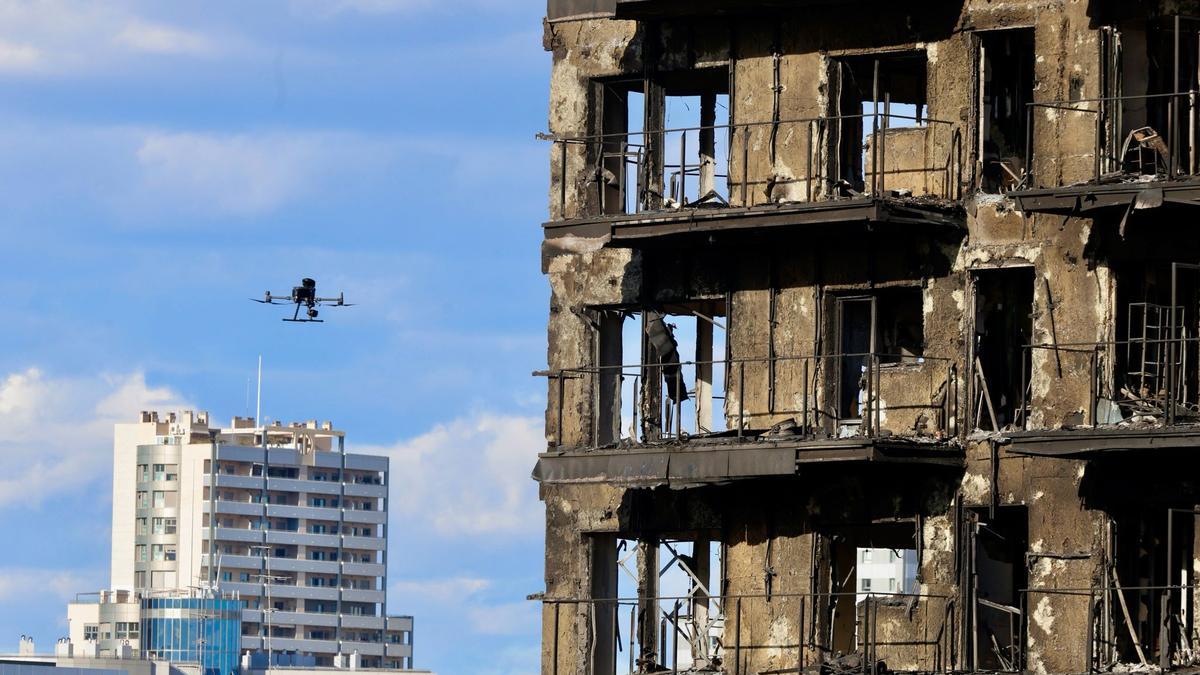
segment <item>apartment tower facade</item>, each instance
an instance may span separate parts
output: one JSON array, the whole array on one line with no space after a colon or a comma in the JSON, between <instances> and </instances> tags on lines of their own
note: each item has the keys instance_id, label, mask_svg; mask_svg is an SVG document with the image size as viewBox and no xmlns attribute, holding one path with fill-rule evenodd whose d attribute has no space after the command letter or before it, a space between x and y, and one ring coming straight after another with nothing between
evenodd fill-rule
<instances>
[{"instance_id":1,"label":"apartment tower facade","mask_svg":"<svg viewBox=\"0 0 1200 675\"><path fill-rule=\"evenodd\" d=\"M387 522L388 458L345 452L344 433L317 422L256 426L251 419L235 418L229 429L211 427L206 413L185 412L162 415L145 411L137 423L115 425L111 587L150 596L175 589L214 587L223 594L235 594L242 601L242 650L313 655L318 665L331 666L357 651L361 667L412 668L413 617L387 615Z\"/></svg>"},{"instance_id":2,"label":"apartment tower facade","mask_svg":"<svg viewBox=\"0 0 1200 675\"><path fill-rule=\"evenodd\" d=\"M1053 673L1192 668L1200 657L1200 481L1200 240L1192 223L1200 207L1200 3L1184 0L926 0L549 0L542 38L550 59L548 220L542 224L542 271L549 285L546 439L533 468L546 514L542 673L601 675L668 671L710 673L1019 671ZM888 549L916 564L913 589L877 588L860 551Z\"/></svg>"}]
</instances>

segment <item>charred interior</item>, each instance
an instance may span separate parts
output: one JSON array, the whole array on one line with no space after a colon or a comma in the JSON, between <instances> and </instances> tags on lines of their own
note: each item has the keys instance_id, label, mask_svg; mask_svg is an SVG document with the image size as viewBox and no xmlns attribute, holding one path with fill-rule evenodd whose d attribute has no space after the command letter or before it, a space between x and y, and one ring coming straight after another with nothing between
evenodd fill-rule
<instances>
[{"instance_id":1,"label":"charred interior","mask_svg":"<svg viewBox=\"0 0 1200 675\"><path fill-rule=\"evenodd\" d=\"M546 442L533 471L546 512L542 673L608 675L658 672L843 675L891 671L1081 673L1195 669L1200 663L1197 584L1200 445L1200 231L1190 225L1200 206L1200 5L1192 2L941 0L924 3L817 0L793 1L549 0L543 43L553 57L546 145L550 158L549 219L543 224L542 269L550 285L547 379Z\"/></svg>"}]
</instances>

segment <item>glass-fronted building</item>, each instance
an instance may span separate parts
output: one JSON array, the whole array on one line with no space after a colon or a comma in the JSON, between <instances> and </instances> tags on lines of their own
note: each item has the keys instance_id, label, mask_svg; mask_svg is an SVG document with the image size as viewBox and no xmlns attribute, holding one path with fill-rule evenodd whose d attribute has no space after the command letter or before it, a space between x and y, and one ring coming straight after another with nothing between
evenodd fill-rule
<instances>
[{"instance_id":1,"label":"glass-fronted building","mask_svg":"<svg viewBox=\"0 0 1200 675\"><path fill-rule=\"evenodd\" d=\"M242 604L237 598L151 596L142 598L142 651L148 658L169 660L173 662L193 662L201 665L203 675L237 675L239 668Z\"/></svg>"}]
</instances>

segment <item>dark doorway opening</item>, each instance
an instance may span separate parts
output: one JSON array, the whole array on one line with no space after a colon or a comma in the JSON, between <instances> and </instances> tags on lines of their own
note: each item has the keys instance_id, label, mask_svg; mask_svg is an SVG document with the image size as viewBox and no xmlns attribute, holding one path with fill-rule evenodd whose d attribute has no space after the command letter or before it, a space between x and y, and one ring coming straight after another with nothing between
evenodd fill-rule
<instances>
[{"instance_id":1,"label":"dark doorway opening","mask_svg":"<svg viewBox=\"0 0 1200 675\"><path fill-rule=\"evenodd\" d=\"M1027 104L1033 101L1035 52L1034 47L1034 30L1029 28L980 32L980 71L979 139L982 168L981 190L995 194L1010 189L1021 182L1027 154L1026 141L1029 118Z\"/></svg>"},{"instance_id":2,"label":"dark doorway opening","mask_svg":"<svg viewBox=\"0 0 1200 675\"><path fill-rule=\"evenodd\" d=\"M1028 548L1028 512L1025 506L1000 506L990 516L987 510L975 510L974 563L974 648L979 669L994 671L1017 671L1023 668L1022 611L1021 591L1028 587L1026 556Z\"/></svg>"},{"instance_id":3,"label":"dark doorway opening","mask_svg":"<svg viewBox=\"0 0 1200 675\"><path fill-rule=\"evenodd\" d=\"M1029 381L1031 359L1022 357L1031 338L1034 283L1033 267L1013 267L1000 269L976 271L974 276L975 298L975 362L972 366L976 383L972 406L976 428L998 430L1024 421L1023 401L1028 401L1022 389Z\"/></svg>"}]
</instances>

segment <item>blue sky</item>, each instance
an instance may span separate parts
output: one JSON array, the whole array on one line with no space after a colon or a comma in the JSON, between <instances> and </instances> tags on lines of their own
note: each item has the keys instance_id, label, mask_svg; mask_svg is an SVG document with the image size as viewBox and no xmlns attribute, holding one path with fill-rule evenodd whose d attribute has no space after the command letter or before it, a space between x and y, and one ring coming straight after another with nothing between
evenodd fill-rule
<instances>
[{"instance_id":1,"label":"blue sky","mask_svg":"<svg viewBox=\"0 0 1200 675\"><path fill-rule=\"evenodd\" d=\"M65 631L65 603L74 593L102 588L108 575L111 426L144 408L184 406L208 410L220 420L248 412L247 387L260 352L264 357L263 415L277 419L330 419L349 433L349 448L390 454L393 464L389 611L416 614L416 665L447 673L536 673L538 608L523 598L542 589L540 509L529 473L541 443L545 385L529 373L545 365L544 326L548 289L539 271L540 224L545 214L547 149L532 139L545 126L549 57L541 48L542 3L532 0L281 0L150 3L0 0L0 223L4 329L0 333L0 517L7 546L0 564L0 651L14 651L20 633L32 634L44 651ZM343 290L359 307L329 311L324 325L284 324L281 311L247 301L268 289L286 291L300 276L315 276L324 291Z\"/></svg>"}]
</instances>

